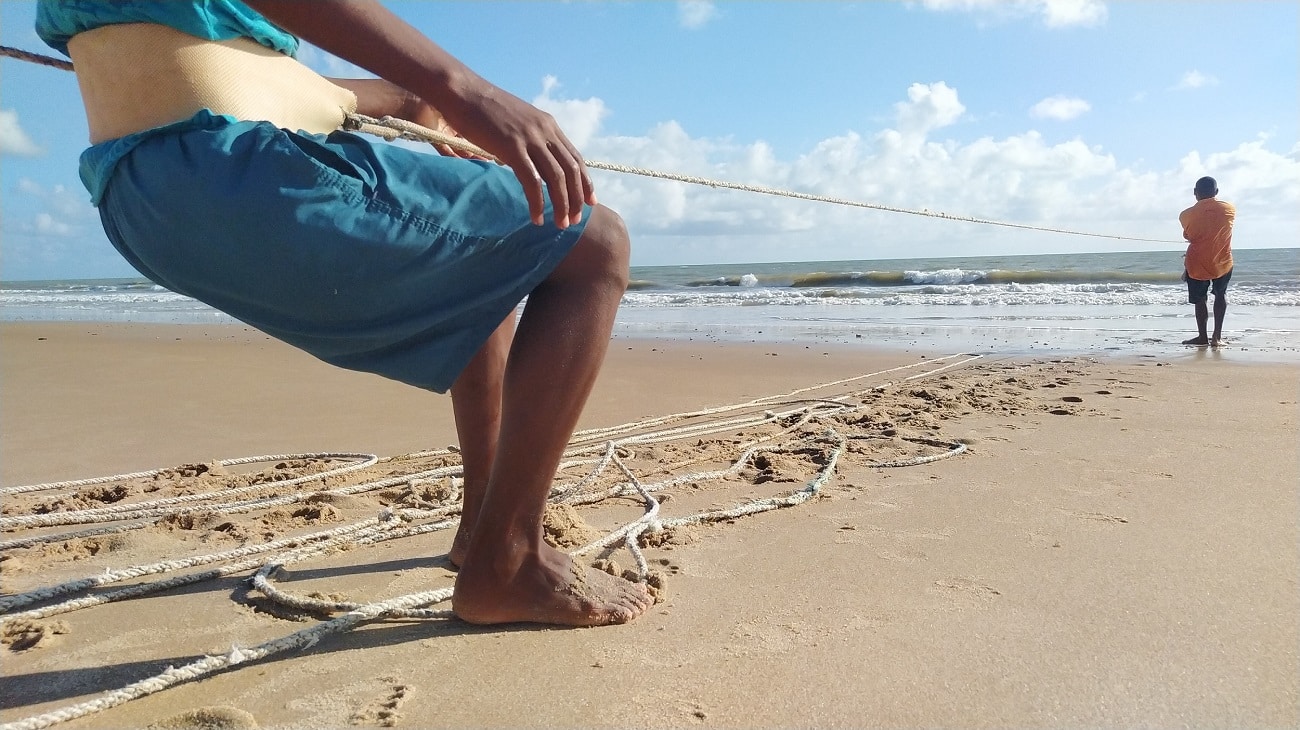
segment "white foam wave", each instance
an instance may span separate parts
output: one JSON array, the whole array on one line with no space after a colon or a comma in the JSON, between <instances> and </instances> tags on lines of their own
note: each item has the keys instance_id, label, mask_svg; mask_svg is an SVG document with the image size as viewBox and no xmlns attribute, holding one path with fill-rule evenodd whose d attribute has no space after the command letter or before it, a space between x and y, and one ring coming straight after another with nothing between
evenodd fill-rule
<instances>
[{"instance_id":1,"label":"white foam wave","mask_svg":"<svg viewBox=\"0 0 1300 730\"><path fill-rule=\"evenodd\" d=\"M929 270L926 271L912 270L904 271L904 277L908 282L919 285L930 284L969 284L984 279L988 272L975 270L965 270L958 268L951 269Z\"/></svg>"},{"instance_id":2,"label":"white foam wave","mask_svg":"<svg viewBox=\"0 0 1300 730\"><path fill-rule=\"evenodd\" d=\"M1186 304L1186 291L1182 287L1126 283L1122 284L1088 283L1081 284L930 285L913 289L832 288L796 289L749 287L733 287L722 290L698 289L687 291L646 291L628 292L623 299L623 306L640 307L745 306L802 306L814 304L824 306L986 306L990 307L1044 305L1093 306L1181 306ZM1271 287L1244 286L1231 289L1229 301L1235 306L1300 307L1300 292L1283 292Z\"/></svg>"}]
</instances>

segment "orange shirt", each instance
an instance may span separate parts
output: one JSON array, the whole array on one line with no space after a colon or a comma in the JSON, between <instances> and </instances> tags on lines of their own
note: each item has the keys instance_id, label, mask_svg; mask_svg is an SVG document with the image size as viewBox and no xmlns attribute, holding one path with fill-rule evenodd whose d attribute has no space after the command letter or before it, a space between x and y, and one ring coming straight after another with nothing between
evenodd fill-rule
<instances>
[{"instance_id":1,"label":"orange shirt","mask_svg":"<svg viewBox=\"0 0 1300 730\"><path fill-rule=\"evenodd\" d=\"M1184 231L1184 237L1189 243L1186 254L1185 267L1189 277L1199 280L1212 280L1229 272L1233 266L1231 250L1232 229L1236 211L1232 204L1212 198L1200 200L1193 206L1180 214L1179 219Z\"/></svg>"}]
</instances>

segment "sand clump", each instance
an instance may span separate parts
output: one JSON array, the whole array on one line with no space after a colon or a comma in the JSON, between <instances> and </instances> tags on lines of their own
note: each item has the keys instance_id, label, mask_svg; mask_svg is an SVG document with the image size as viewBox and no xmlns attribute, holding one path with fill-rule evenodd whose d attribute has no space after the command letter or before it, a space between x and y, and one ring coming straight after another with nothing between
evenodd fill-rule
<instances>
[{"instance_id":1,"label":"sand clump","mask_svg":"<svg viewBox=\"0 0 1300 730\"><path fill-rule=\"evenodd\" d=\"M0 642L11 651L18 652L50 646L58 636L68 634L70 630L67 624L60 620L44 620L21 619L3 623L3 630L0 634Z\"/></svg>"},{"instance_id":2,"label":"sand clump","mask_svg":"<svg viewBox=\"0 0 1300 730\"><path fill-rule=\"evenodd\" d=\"M543 519L543 527L544 539L553 546L560 549L569 550L584 546L602 537L603 533L589 525L572 505L547 503Z\"/></svg>"},{"instance_id":3,"label":"sand clump","mask_svg":"<svg viewBox=\"0 0 1300 730\"><path fill-rule=\"evenodd\" d=\"M228 706L214 706L195 709L171 716L147 726L147 730L256 730L260 727L252 714L244 710Z\"/></svg>"}]
</instances>

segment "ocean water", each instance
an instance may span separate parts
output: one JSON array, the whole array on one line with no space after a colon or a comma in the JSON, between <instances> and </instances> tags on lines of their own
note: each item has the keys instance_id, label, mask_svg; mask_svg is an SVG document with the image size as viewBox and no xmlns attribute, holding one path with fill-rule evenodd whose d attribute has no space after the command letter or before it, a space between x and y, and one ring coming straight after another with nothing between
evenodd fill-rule
<instances>
[{"instance_id":1,"label":"ocean water","mask_svg":"<svg viewBox=\"0 0 1300 730\"><path fill-rule=\"evenodd\" d=\"M1181 251L636 267L616 323L615 337L696 340L849 345L861 344L949 352L1146 354L1187 352L1177 344L1196 333L1192 309L1181 281ZM141 279L14 282L0 283L0 320L171 323L234 323L228 316ZM1300 248L1236 250L1225 329L1226 353L1268 360L1300 360Z\"/></svg>"}]
</instances>

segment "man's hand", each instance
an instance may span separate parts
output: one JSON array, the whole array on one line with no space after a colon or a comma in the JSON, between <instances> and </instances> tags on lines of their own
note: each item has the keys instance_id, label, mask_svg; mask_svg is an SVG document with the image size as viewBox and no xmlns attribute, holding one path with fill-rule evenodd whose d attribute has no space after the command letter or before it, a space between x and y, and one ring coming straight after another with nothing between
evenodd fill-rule
<instances>
[{"instance_id":1,"label":"man's hand","mask_svg":"<svg viewBox=\"0 0 1300 730\"><path fill-rule=\"evenodd\" d=\"M563 228L579 220L584 203L596 204L594 188L582 158L551 116L486 81L374 0L246 0L247 4L284 29L391 82L396 86L423 100L431 113L440 113L441 123L459 132L511 168L522 185L534 224L543 224L544 196L549 193L558 227ZM440 127L411 120L433 129Z\"/></svg>"},{"instance_id":2,"label":"man's hand","mask_svg":"<svg viewBox=\"0 0 1300 730\"><path fill-rule=\"evenodd\" d=\"M445 108L445 114L457 128L465 131L467 138L494 155L513 170L524 189L534 225L543 223L543 195L548 192L555 212L555 224L562 229L580 220L584 203L596 205L594 186L581 155L563 133L552 116L496 87L486 84L472 97Z\"/></svg>"},{"instance_id":3,"label":"man's hand","mask_svg":"<svg viewBox=\"0 0 1300 730\"><path fill-rule=\"evenodd\" d=\"M441 113L425 101L413 95L408 95L405 105L390 116L409 121L450 138L465 139L447 121ZM467 150L459 149L448 144L433 142L434 148L444 156L466 159L485 159L480 156Z\"/></svg>"}]
</instances>

